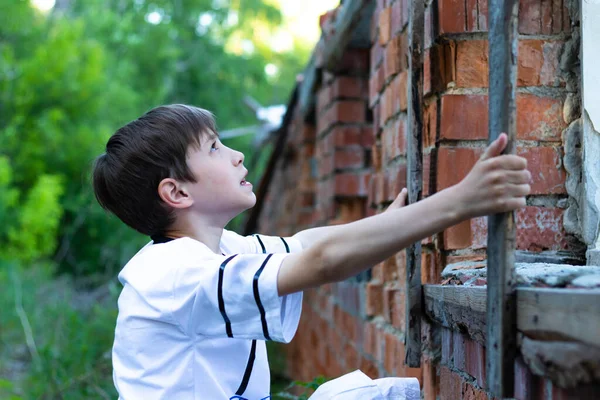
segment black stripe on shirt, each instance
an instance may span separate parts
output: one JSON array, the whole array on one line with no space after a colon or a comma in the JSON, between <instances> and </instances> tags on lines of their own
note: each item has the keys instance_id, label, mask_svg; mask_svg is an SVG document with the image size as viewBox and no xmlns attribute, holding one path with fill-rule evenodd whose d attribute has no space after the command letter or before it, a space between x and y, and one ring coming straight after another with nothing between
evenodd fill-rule
<instances>
[{"instance_id":1,"label":"black stripe on shirt","mask_svg":"<svg viewBox=\"0 0 600 400\"><path fill-rule=\"evenodd\" d=\"M263 243L258 234L255 235L255 236L257 239L262 249L262 252L265 253L266 253L266 249Z\"/></svg>"},{"instance_id":2,"label":"black stripe on shirt","mask_svg":"<svg viewBox=\"0 0 600 400\"><path fill-rule=\"evenodd\" d=\"M235 394L238 396L242 396L246 389L247 388L252 371L255 359L256 347L256 340L252 340L252 345L247 364L242 381L238 389Z\"/></svg>"},{"instance_id":3,"label":"black stripe on shirt","mask_svg":"<svg viewBox=\"0 0 600 400\"><path fill-rule=\"evenodd\" d=\"M289 247L287 243L283 237L280 237L280 238L282 241L285 247L287 253L290 253L290 251Z\"/></svg>"},{"instance_id":4,"label":"black stripe on shirt","mask_svg":"<svg viewBox=\"0 0 600 400\"><path fill-rule=\"evenodd\" d=\"M233 338L232 330L231 327L231 323L226 313L225 308L222 290L223 284L223 278L225 267L236 255L233 255L225 260L220 267L218 281L218 301L219 309L223 318L225 322L226 333L228 337Z\"/></svg>"},{"instance_id":5,"label":"black stripe on shirt","mask_svg":"<svg viewBox=\"0 0 600 400\"><path fill-rule=\"evenodd\" d=\"M260 313L263 332L266 340L271 340L268 330L268 326L267 324L265 310L263 306L260 298L259 289L259 278L261 274L269 260L272 256L272 254L269 254L259 269L254 276L253 283L253 291L255 300Z\"/></svg>"}]
</instances>

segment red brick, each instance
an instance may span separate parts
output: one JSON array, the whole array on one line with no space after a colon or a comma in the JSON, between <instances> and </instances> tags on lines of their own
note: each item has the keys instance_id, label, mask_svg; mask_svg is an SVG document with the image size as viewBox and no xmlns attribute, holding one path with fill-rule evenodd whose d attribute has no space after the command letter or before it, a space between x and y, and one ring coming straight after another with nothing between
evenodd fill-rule
<instances>
[{"instance_id":1,"label":"red brick","mask_svg":"<svg viewBox=\"0 0 600 400\"><path fill-rule=\"evenodd\" d=\"M455 70L456 78L455 82L457 87L488 87L489 78L488 65L489 53L487 40L467 40L456 42L456 53Z\"/></svg>"},{"instance_id":2,"label":"red brick","mask_svg":"<svg viewBox=\"0 0 600 400\"><path fill-rule=\"evenodd\" d=\"M408 24L409 16L409 0L398 0L396 1L400 1L401 5L402 25L403 27L407 25Z\"/></svg>"},{"instance_id":3,"label":"red brick","mask_svg":"<svg viewBox=\"0 0 600 400\"><path fill-rule=\"evenodd\" d=\"M462 387L462 400L488 400L488 397L486 393L466 382L463 382Z\"/></svg>"},{"instance_id":4,"label":"red brick","mask_svg":"<svg viewBox=\"0 0 600 400\"><path fill-rule=\"evenodd\" d=\"M514 369L515 373L514 384L514 398L517 400L522 400L537 399L537 394L538 378L533 375L523 361L521 357L518 357L515 361Z\"/></svg>"},{"instance_id":5,"label":"red brick","mask_svg":"<svg viewBox=\"0 0 600 400\"><path fill-rule=\"evenodd\" d=\"M317 95L317 102L316 107L319 114L329 106L332 100L332 93L330 85L324 85L319 88Z\"/></svg>"},{"instance_id":6,"label":"red brick","mask_svg":"<svg viewBox=\"0 0 600 400\"><path fill-rule=\"evenodd\" d=\"M333 143L335 147L356 146L369 147L373 145L372 127L369 124L364 126L338 126L334 127L330 134L333 139Z\"/></svg>"},{"instance_id":7,"label":"red brick","mask_svg":"<svg viewBox=\"0 0 600 400\"><path fill-rule=\"evenodd\" d=\"M375 379L379 378L379 370L377 366L376 366L374 362L364 357L363 356L360 362L360 370L371 379Z\"/></svg>"},{"instance_id":8,"label":"red brick","mask_svg":"<svg viewBox=\"0 0 600 400\"><path fill-rule=\"evenodd\" d=\"M422 174L423 178L422 193L423 198L428 197L431 193L431 176L432 153L436 152L433 148L432 151L428 153L423 153L423 169Z\"/></svg>"},{"instance_id":9,"label":"red brick","mask_svg":"<svg viewBox=\"0 0 600 400\"><path fill-rule=\"evenodd\" d=\"M436 400L439 395L439 388L440 384L439 380L439 376L437 375L436 366L432 360L428 357L424 356L422 361L423 377L422 387L424 398L424 400Z\"/></svg>"},{"instance_id":10,"label":"red brick","mask_svg":"<svg viewBox=\"0 0 600 400\"><path fill-rule=\"evenodd\" d=\"M390 375L396 375L396 371L398 364L397 351L398 353L398 346L401 345L399 338L390 333L385 333L384 336L385 344L384 367L385 371Z\"/></svg>"},{"instance_id":11,"label":"red brick","mask_svg":"<svg viewBox=\"0 0 600 400\"><path fill-rule=\"evenodd\" d=\"M391 7L385 7L379 15L379 43L384 46L388 43L390 39L391 29Z\"/></svg>"},{"instance_id":12,"label":"red brick","mask_svg":"<svg viewBox=\"0 0 600 400\"><path fill-rule=\"evenodd\" d=\"M465 370L466 362L466 342L467 338L463 334L458 332L453 332L453 365L455 369L463 371Z\"/></svg>"},{"instance_id":13,"label":"red brick","mask_svg":"<svg viewBox=\"0 0 600 400\"><path fill-rule=\"evenodd\" d=\"M408 40L406 32L395 36L389 41L385 51L385 77L386 81L390 77L398 73L407 69Z\"/></svg>"},{"instance_id":14,"label":"red brick","mask_svg":"<svg viewBox=\"0 0 600 400\"><path fill-rule=\"evenodd\" d=\"M466 19L465 0L438 0L438 9L440 33L458 33L466 31L465 23Z\"/></svg>"},{"instance_id":15,"label":"red brick","mask_svg":"<svg viewBox=\"0 0 600 400\"><path fill-rule=\"evenodd\" d=\"M467 248L471 246L472 242L472 233L471 228L470 221L464 221L447 229L443 233L443 248L447 250L453 250Z\"/></svg>"},{"instance_id":16,"label":"red brick","mask_svg":"<svg viewBox=\"0 0 600 400\"><path fill-rule=\"evenodd\" d=\"M478 27L479 31L483 31L484 32L488 30L488 0L478 0L478 6L479 10L478 17Z\"/></svg>"},{"instance_id":17,"label":"red brick","mask_svg":"<svg viewBox=\"0 0 600 400\"><path fill-rule=\"evenodd\" d=\"M440 369L440 400L457 400L462 398L462 382L460 376L452 372L446 367L442 366Z\"/></svg>"},{"instance_id":18,"label":"red brick","mask_svg":"<svg viewBox=\"0 0 600 400\"><path fill-rule=\"evenodd\" d=\"M390 311L391 317L391 323L394 328L398 329L404 333L406 329L405 310L405 301L406 303L405 293L404 289L400 288L394 292L393 300Z\"/></svg>"},{"instance_id":19,"label":"red brick","mask_svg":"<svg viewBox=\"0 0 600 400\"><path fill-rule=\"evenodd\" d=\"M382 150L380 142L373 144L371 148L371 156L372 166L373 170L377 171L381 169L382 161Z\"/></svg>"},{"instance_id":20,"label":"red brick","mask_svg":"<svg viewBox=\"0 0 600 400\"><path fill-rule=\"evenodd\" d=\"M488 97L484 95L446 95L441 97L440 139L470 140L478 140L487 139L488 135Z\"/></svg>"},{"instance_id":21,"label":"red brick","mask_svg":"<svg viewBox=\"0 0 600 400\"><path fill-rule=\"evenodd\" d=\"M335 195L340 196L349 196L366 197L368 194L368 183L370 179L370 174L366 172L346 172L335 175Z\"/></svg>"},{"instance_id":22,"label":"red brick","mask_svg":"<svg viewBox=\"0 0 600 400\"><path fill-rule=\"evenodd\" d=\"M528 170L532 173L531 194L562 194L566 193L565 184L566 172L562 163L562 158L561 149L554 147L527 147L527 148L517 148L517 154L528 159Z\"/></svg>"},{"instance_id":23,"label":"red brick","mask_svg":"<svg viewBox=\"0 0 600 400\"><path fill-rule=\"evenodd\" d=\"M403 188L407 187L407 173L406 164L400 164L393 167L386 168L385 172L386 186L387 190L385 194L384 200L390 202L394 200Z\"/></svg>"},{"instance_id":24,"label":"red brick","mask_svg":"<svg viewBox=\"0 0 600 400\"><path fill-rule=\"evenodd\" d=\"M383 68L381 65L384 55L384 48L380 45L377 39L372 46L370 52L370 71L372 75L377 68Z\"/></svg>"},{"instance_id":25,"label":"red brick","mask_svg":"<svg viewBox=\"0 0 600 400\"><path fill-rule=\"evenodd\" d=\"M466 30L471 32L478 31L478 9L477 0L464 0L465 5L466 17Z\"/></svg>"},{"instance_id":26,"label":"red brick","mask_svg":"<svg viewBox=\"0 0 600 400\"><path fill-rule=\"evenodd\" d=\"M369 61L369 57L370 51L367 49L359 49L355 48L353 49L348 49L344 52L340 61L337 66L338 72L360 75L361 74L368 74L370 65Z\"/></svg>"},{"instance_id":27,"label":"red brick","mask_svg":"<svg viewBox=\"0 0 600 400\"><path fill-rule=\"evenodd\" d=\"M376 281L370 281L366 287L366 312L367 316L371 316L380 315L383 310L383 283Z\"/></svg>"},{"instance_id":28,"label":"red brick","mask_svg":"<svg viewBox=\"0 0 600 400\"><path fill-rule=\"evenodd\" d=\"M401 1L396 1L391 4L391 34L394 35L402 30L403 28L402 14Z\"/></svg>"},{"instance_id":29,"label":"red brick","mask_svg":"<svg viewBox=\"0 0 600 400\"><path fill-rule=\"evenodd\" d=\"M394 285L384 287L383 294L383 309L382 314L386 322L391 324L392 320L392 316L394 308L395 296L396 292L401 289L399 289Z\"/></svg>"},{"instance_id":30,"label":"red brick","mask_svg":"<svg viewBox=\"0 0 600 400\"><path fill-rule=\"evenodd\" d=\"M407 108L407 85L408 71L404 71L397 75L391 83L393 90L394 101L393 106L393 112L394 114L400 111L405 111Z\"/></svg>"},{"instance_id":31,"label":"red brick","mask_svg":"<svg viewBox=\"0 0 600 400\"><path fill-rule=\"evenodd\" d=\"M536 34L541 33L541 0L524 0L519 2L519 32L523 34Z\"/></svg>"},{"instance_id":32,"label":"red brick","mask_svg":"<svg viewBox=\"0 0 600 400\"><path fill-rule=\"evenodd\" d=\"M379 86L379 72L382 68L383 67L379 67L379 69L370 77L369 82L369 107L373 107L379 100L380 87Z\"/></svg>"},{"instance_id":33,"label":"red brick","mask_svg":"<svg viewBox=\"0 0 600 400\"><path fill-rule=\"evenodd\" d=\"M335 79L332 83L331 88L333 98L342 98L347 99L351 98L358 99L362 100L366 98L367 92L367 87L365 79L357 77L340 76Z\"/></svg>"},{"instance_id":34,"label":"red brick","mask_svg":"<svg viewBox=\"0 0 600 400\"><path fill-rule=\"evenodd\" d=\"M453 336L454 332L450 329L446 328L441 328L441 364L448 366L452 366L453 360L452 362L453 352Z\"/></svg>"},{"instance_id":35,"label":"red brick","mask_svg":"<svg viewBox=\"0 0 600 400\"><path fill-rule=\"evenodd\" d=\"M440 191L458 183L466 176L483 152L484 148L457 148L441 147L438 151L438 157L436 169L437 171L437 190Z\"/></svg>"},{"instance_id":36,"label":"red brick","mask_svg":"<svg viewBox=\"0 0 600 400\"><path fill-rule=\"evenodd\" d=\"M563 216L564 210L558 208L540 207L529 206L517 211L516 221L517 237L517 249L522 250L536 251L553 250L563 250L569 247L563 225Z\"/></svg>"},{"instance_id":37,"label":"red brick","mask_svg":"<svg viewBox=\"0 0 600 400\"><path fill-rule=\"evenodd\" d=\"M364 157L364 151L362 147L356 146L346 146L346 147L337 149L334 155L335 163L335 169L338 170L355 169L364 167L365 162Z\"/></svg>"},{"instance_id":38,"label":"red brick","mask_svg":"<svg viewBox=\"0 0 600 400\"><path fill-rule=\"evenodd\" d=\"M558 77L557 71L559 66L559 59L564 42L556 41L532 40L519 40L518 59L518 73L517 82L518 86L560 86L563 82Z\"/></svg>"},{"instance_id":39,"label":"red brick","mask_svg":"<svg viewBox=\"0 0 600 400\"><path fill-rule=\"evenodd\" d=\"M432 74L431 67L432 69L431 58L431 49L427 48L424 52L423 76L423 95L426 96L431 93L433 89L432 86Z\"/></svg>"},{"instance_id":40,"label":"red brick","mask_svg":"<svg viewBox=\"0 0 600 400\"><path fill-rule=\"evenodd\" d=\"M440 135L443 139L466 140L486 140L488 136L488 99L486 95L446 95L441 98L442 105ZM562 100L548 97L539 97L531 94L519 93L517 97L517 137L522 140L559 141L561 137L561 132L567 127L562 117L562 110L563 104Z\"/></svg>"},{"instance_id":41,"label":"red brick","mask_svg":"<svg viewBox=\"0 0 600 400\"><path fill-rule=\"evenodd\" d=\"M486 387L486 353L485 348L479 343L467 338L465 349L466 371L468 374L475 378L478 386L485 389Z\"/></svg>"}]
</instances>

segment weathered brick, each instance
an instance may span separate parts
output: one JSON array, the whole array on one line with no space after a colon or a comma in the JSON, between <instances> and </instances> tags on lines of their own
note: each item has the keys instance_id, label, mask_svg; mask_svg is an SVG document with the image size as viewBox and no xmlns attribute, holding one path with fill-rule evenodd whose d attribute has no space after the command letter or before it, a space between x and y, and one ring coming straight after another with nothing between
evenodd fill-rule
<instances>
[{"instance_id":1,"label":"weathered brick","mask_svg":"<svg viewBox=\"0 0 600 400\"><path fill-rule=\"evenodd\" d=\"M358 77L344 76L340 76L335 78L332 83L331 88L333 98L343 98L347 99L351 98L358 99L362 100L366 98L367 92L367 87L366 80L362 78Z\"/></svg>"},{"instance_id":2,"label":"weathered brick","mask_svg":"<svg viewBox=\"0 0 600 400\"><path fill-rule=\"evenodd\" d=\"M470 375L475 378L478 386L485 389L486 387L486 371L485 367L486 361L486 355L485 348L479 343L467 338L464 354L465 352L466 372Z\"/></svg>"},{"instance_id":3,"label":"weathered brick","mask_svg":"<svg viewBox=\"0 0 600 400\"><path fill-rule=\"evenodd\" d=\"M566 193L565 185L566 173L562 161L562 156L560 148L552 147L527 147L525 148L517 148L517 154L528 160L528 170L532 173L531 194L561 194Z\"/></svg>"},{"instance_id":4,"label":"weathered brick","mask_svg":"<svg viewBox=\"0 0 600 400\"><path fill-rule=\"evenodd\" d=\"M446 95L441 97L440 137L444 139L465 140L488 140L488 95ZM517 138L523 140L554 141L560 140L561 133L566 127L562 114L563 101L559 99L548 97L540 97L531 94L519 93L517 97Z\"/></svg>"},{"instance_id":5,"label":"weathered brick","mask_svg":"<svg viewBox=\"0 0 600 400\"><path fill-rule=\"evenodd\" d=\"M484 392L470 384L466 382L463 382L462 387L462 400L488 400L488 395Z\"/></svg>"},{"instance_id":6,"label":"weathered brick","mask_svg":"<svg viewBox=\"0 0 600 400\"><path fill-rule=\"evenodd\" d=\"M455 70L456 78L455 82L457 87L471 87L475 88L488 86L489 79L488 64L489 55L488 42L485 40L468 40L456 42L456 53Z\"/></svg>"},{"instance_id":7,"label":"weathered brick","mask_svg":"<svg viewBox=\"0 0 600 400\"><path fill-rule=\"evenodd\" d=\"M401 1L396 1L391 4L391 34L394 35L402 30L403 28L402 14Z\"/></svg>"},{"instance_id":8,"label":"weathered brick","mask_svg":"<svg viewBox=\"0 0 600 400\"><path fill-rule=\"evenodd\" d=\"M364 167L365 162L364 155L364 149L360 146L346 146L342 148L338 148L334 154L334 165L336 170L358 169Z\"/></svg>"},{"instance_id":9,"label":"weathered brick","mask_svg":"<svg viewBox=\"0 0 600 400\"><path fill-rule=\"evenodd\" d=\"M424 400L435 400L439 395L439 385L440 387L439 377L437 373L437 368L435 364L431 358L424 356L422 361L423 377L422 388L423 392Z\"/></svg>"},{"instance_id":10,"label":"weathered brick","mask_svg":"<svg viewBox=\"0 0 600 400\"><path fill-rule=\"evenodd\" d=\"M460 376L454 373L444 366L440 367L440 400L456 400L462 398L462 382Z\"/></svg>"},{"instance_id":11,"label":"weathered brick","mask_svg":"<svg viewBox=\"0 0 600 400\"><path fill-rule=\"evenodd\" d=\"M392 12L391 7L386 7L380 12L379 17L379 43L384 46L388 43L390 39L391 29L391 20Z\"/></svg>"},{"instance_id":12,"label":"weathered brick","mask_svg":"<svg viewBox=\"0 0 600 400\"><path fill-rule=\"evenodd\" d=\"M368 316L373 316L380 315L383 310L383 284L378 281L370 281L366 287L366 312Z\"/></svg>"},{"instance_id":13,"label":"weathered brick","mask_svg":"<svg viewBox=\"0 0 600 400\"><path fill-rule=\"evenodd\" d=\"M563 224L563 209L556 208L528 206L517 211L516 219L517 237L517 249L522 250L536 251L553 250L563 250L568 248L569 246Z\"/></svg>"},{"instance_id":14,"label":"weathered brick","mask_svg":"<svg viewBox=\"0 0 600 400\"><path fill-rule=\"evenodd\" d=\"M334 181L335 183L335 195L340 196L349 196L366 197L368 194L368 183L371 175L367 172L344 172L335 175Z\"/></svg>"},{"instance_id":15,"label":"weathered brick","mask_svg":"<svg viewBox=\"0 0 600 400\"><path fill-rule=\"evenodd\" d=\"M458 183L466 176L484 151L484 148L460 148L440 147L438 151L438 156L436 168L437 174L437 190L440 191Z\"/></svg>"},{"instance_id":16,"label":"weathered brick","mask_svg":"<svg viewBox=\"0 0 600 400\"><path fill-rule=\"evenodd\" d=\"M438 0L438 9L440 33L458 33L466 31L466 19L465 0Z\"/></svg>"},{"instance_id":17,"label":"weathered brick","mask_svg":"<svg viewBox=\"0 0 600 400\"><path fill-rule=\"evenodd\" d=\"M518 86L561 86L564 82L559 77L557 73L559 65L559 59L563 45L561 41L549 41L548 40L520 40L518 52L518 69L517 82Z\"/></svg>"}]
</instances>

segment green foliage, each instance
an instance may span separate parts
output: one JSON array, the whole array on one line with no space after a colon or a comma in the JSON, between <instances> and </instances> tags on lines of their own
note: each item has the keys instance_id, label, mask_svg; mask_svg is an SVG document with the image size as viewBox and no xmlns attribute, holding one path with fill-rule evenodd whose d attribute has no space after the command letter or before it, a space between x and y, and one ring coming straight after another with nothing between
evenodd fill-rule
<instances>
[{"instance_id":1,"label":"green foliage","mask_svg":"<svg viewBox=\"0 0 600 400\"><path fill-rule=\"evenodd\" d=\"M35 264L26 269L3 263L0 267L0 282L11 282L0 293L0 306L4 312L0 314L0 344L0 376L10 376L20 371L20 379L0 379L0 399L72 399L115 398L116 394L111 379L110 349L112 344L116 311L114 306L116 289L99 303L75 291L69 279L52 279L52 266L48 264Z\"/></svg>"},{"instance_id":2,"label":"green foliage","mask_svg":"<svg viewBox=\"0 0 600 400\"><path fill-rule=\"evenodd\" d=\"M115 273L148 240L102 210L97 203L91 188L90 173L95 157L102 153L108 137L119 127L157 105L178 102L194 104L215 112L220 130L256 124L255 115L242 104L246 94L265 105L286 103L296 76L307 59L310 47L297 43L292 52L279 53L270 48L269 35L282 25L282 13L267 0L73 0L57 3L65 7L45 15L32 8L28 0L0 0L0 240L4 243L0 250L0 308L0 399L114 398L109 355L116 313L114 305L83 308L75 307L81 300L66 276L75 277L89 289L114 280ZM247 153L246 165L255 165L250 179L256 184L269 151L250 151L250 137L243 137L226 143ZM280 72L274 76L264 74L267 63L277 66ZM239 227L239 218L231 225Z\"/></svg>"},{"instance_id":3,"label":"green foliage","mask_svg":"<svg viewBox=\"0 0 600 400\"><path fill-rule=\"evenodd\" d=\"M320 376L309 382L297 381L293 382L281 392L277 393L273 395L273 400L280 400L284 399L297 400L307 400L314 392L317 388L327 381L326 377ZM291 392L298 393L293 395Z\"/></svg>"},{"instance_id":4,"label":"green foliage","mask_svg":"<svg viewBox=\"0 0 600 400\"><path fill-rule=\"evenodd\" d=\"M92 193L89 177L94 158L101 153L108 137L119 127L156 105L177 102L194 104L214 111L221 130L256 124L255 115L241 101L246 94L265 104L284 103L308 54L308 47L300 47L289 53L277 53L268 45L269 35L283 23L280 11L264 0L158 0L151 2L131 0L73 0L63 3L68 6L47 16L31 9L28 1L10 0L0 4L0 158L0 187L10 189L0 194L0 236L10 243L9 249L0 251L0 257L28 262L53 255L60 272L97 277L96 281L103 281L121 267L146 239L133 231L99 208ZM281 72L275 78L265 75L265 66L270 63L277 66ZM252 155L246 138L229 143ZM151 14L160 18L150 23Z\"/></svg>"}]
</instances>

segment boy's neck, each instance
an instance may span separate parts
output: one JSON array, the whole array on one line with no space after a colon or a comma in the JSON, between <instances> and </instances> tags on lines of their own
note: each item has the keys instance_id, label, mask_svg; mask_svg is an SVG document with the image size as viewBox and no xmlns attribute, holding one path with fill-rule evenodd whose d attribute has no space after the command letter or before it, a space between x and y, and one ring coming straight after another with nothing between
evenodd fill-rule
<instances>
[{"instance_id":1,"label":"boy's neck","mask_svg":"<svg viewBox=\"0 0 600 400\"><path fill-rule=\"evenodd\" d=\"M212 251L217 254L221 254L220 248L220 244L223 231L224 228L219 224L204 223L201 221L194 221L196 222L186 224L180 223L178 227L174 227L166 231L165 235L172 238L189 237L204 244Z\"/></svg>"}]
</instances>

